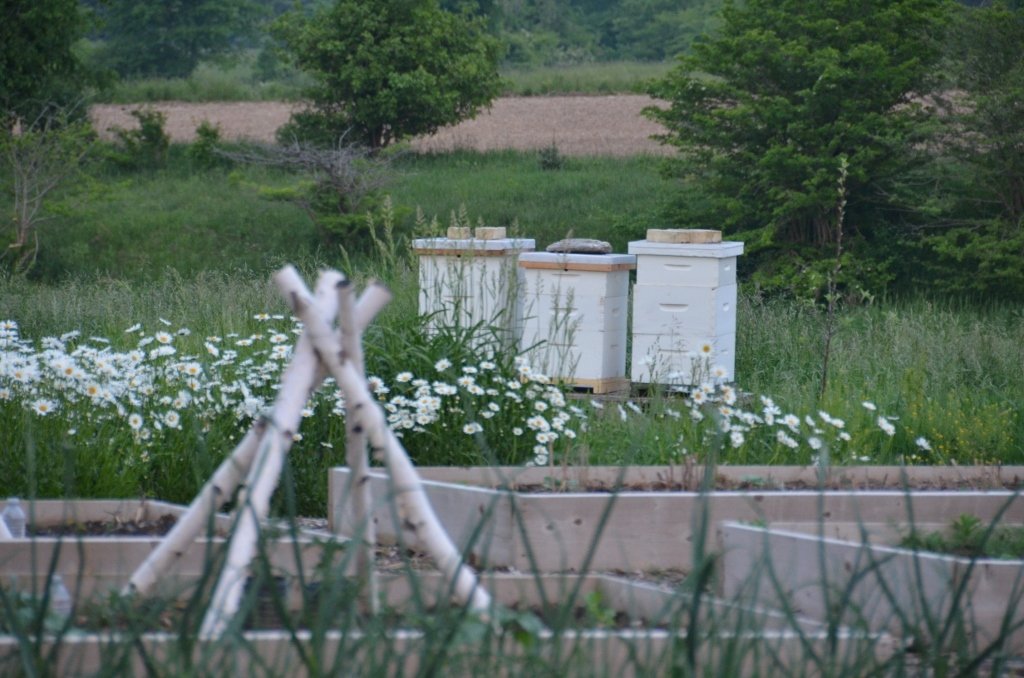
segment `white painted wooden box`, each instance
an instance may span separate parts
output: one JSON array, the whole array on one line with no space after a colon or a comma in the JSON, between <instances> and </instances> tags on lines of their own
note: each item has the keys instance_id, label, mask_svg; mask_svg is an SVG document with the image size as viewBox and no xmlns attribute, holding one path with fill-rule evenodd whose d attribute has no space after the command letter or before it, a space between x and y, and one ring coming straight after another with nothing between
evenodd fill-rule
<instances>
[{"instance_id":1,"label":"white painted wooden box","mask_svg":"<svg viewBox=\"0 0 1024 678\"><path fill-rule=\"evenodd\" d=\"M523 275L523 331L520 345L534 368L545 372L548 376L591 389L597 394L629 388L625 365L627 334L629 273L635 266L635 256L627 254L570 254L534 252L519 255L519 267Z\"/></svg>"},{"instance_id":2,"label":"white painted wooden box","mask_svg":"<svg viewBox=\"0 0 1024 678\"><path fill-rule=\"evenodd\" d=\"M637 281L633 289L633 314L631 368L632 381L642 383L693 384L708 379L710 367L721 367L728 381L734 380L737 288L736 277L736 262L743 249L743 242L723 242L700 244L680 244L643 240L629 243L628 252L637 256Z\"/></svg>"},{"instance_id":3,"label":"white painted wooden box","mask_svg":"<svg viewBox=\"0 0 1024 678\"><path fill-rule=\"evenodd\" d=\"M521 334L522 274L515 261L520 253L534 250L534 239L510 238L485 239L473 238L429 238L414 240L413 247L419 258L419 314L429 316L427 327L431 332L443 327L467 328L479 325L495 328L500 337L510 346L516 345Z\"/></svg>"}]
</instances>

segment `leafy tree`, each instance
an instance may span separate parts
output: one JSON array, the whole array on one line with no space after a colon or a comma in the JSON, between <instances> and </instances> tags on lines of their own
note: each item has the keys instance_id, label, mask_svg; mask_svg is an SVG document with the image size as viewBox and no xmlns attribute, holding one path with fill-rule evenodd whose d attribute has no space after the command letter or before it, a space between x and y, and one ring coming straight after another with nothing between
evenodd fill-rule
<instances>
[{"instance_id":1,"label":"leafy tree","mask_svg":"<svg viewBox=\"0 0 1024 678\"><path fill-rule=\"evenodd\" d=\"M497 71L498 43L486 33L482 18L443 11L436 0L339 0L330 7L306 16L297 12L283 16L274 29L300 69L310 74L315 82L307 92L312 108L294 115L281 134L286 141L291 137L333 144L342 136L377 149L406 137L430 132L473 116L498 94L500 82Z\"/></svg>"},{"instance_id":2,"label":"leafy tree","mask_svg":"<svg viewBox=\"0 0 1024 678\"><path fill-rule=\"evenodd\" d=\"M1024 39L1024 3L996 2L984 7L963 9L950 31L950 71L956 74L953 91L958 93L932 145L941 151L927 182L935 190L927 195L934 212L924 232L925 258L919 270L927 274L923 279L930 285L949 292L995 295L1018 300L1024 293L1024 105L1024 60L1020 57Z\"/></svg>"},{"instance_id":3,"label":"leafy tree","mask_svg":"<svg viewBox=\"0 0 1024 678\"><path fill-rule=\"evenodd\" d=\"M871 288L887 284L886 258L894 254L892 185L919 156L915 143L923 131L924 110L919 97L928 90L930 73L940 54L937 28L947 19L949 4L943 0L748 0L742 3L726 0L719 33L697 44L672 72L653 87L651 93L670 102L668 109L650 108L647 114L667 127L663 140L680 150L671 171L682 180L683 187L669 217L680 225L722 228L746 241L758 284L805 293L820 293L826 281L837 235L837 182L841 157L848 160L844 274L847 284Z\"/></svg>"},{"instance_id":4,"label":"leafy tree","mask_svg":"<svg viewBox=\"0 0 1024 678\"><path fill-rule=\"evenodd\" d=\"M6 0L0 9L0 134L10 130L17 121L36 121L41 112L49 108L62 109L79 98L83 81L82 67L73 47L85 31L85 18L77 0Z\"/></svg>"},{"instance_id":5,"label":"leafy tree","mask_svg":"<svg viewBox=\"0 0 1024 678\"><path fill-rule=\"evenodd\" d=\"M11 198L12 217L0 231L0 269L5 268L16 274L25 274L34 266L39 250L39 225L55 216L49 208L52 198L65 186L72 183L79 173L82 165L93 148L95 135L88 123L68 116L66 112L48 110L33 121L23 122L23 127L18 134L0 135L0 190Z\"/></svg>"},{"instance_id":6,"label":"leafy tree","mask_svg":"<svg viewBox=\"0 0 1024 678\"><path fill-rule=\"evenodd\" d=\"M114 69L123 76L145 76L188 77L201 60L229 53L237 47L240 39L251 35L262 12L258 4L250 0L169 0L158 2L148 2L137 0L106 0L99 5L106 41L98 56L100 62Z\"/></svg>"},{"instance_id":7,"label":"leafy tree","mask_svg":"<svg viewBox=\"0 0 1024 678\"><path fill-rule=\"evenodd\" d=\"M692 43L703 34L711 32L720 4L720 0L690 0L683 2L676 0L621 0L618 10L610 22L610 30L615 48L615 54L620 57L659 61L670 58L687 51Z\"/></svg>"},{"instance_id":8,"label":"leafy tree","mask_svg":"<svg viewBox=\"0 0 1024 678\"><path fill-rule=\"evenodd\" d=\"M326 246L341 246L349 250L357 251L367 248L373 241L372 225L373 213L381 210L387 199L380 192L391 180L390 159L386 154L372 154L367 147L341 142L329 147L297 143L277 145L251 145L239 151L217 150L216 154L234 162L280 168L300 177L299 184L287 187L258 187L262 198L292 202L302 208L316 227L322 244Z\"/></svg>"}]
</instances>

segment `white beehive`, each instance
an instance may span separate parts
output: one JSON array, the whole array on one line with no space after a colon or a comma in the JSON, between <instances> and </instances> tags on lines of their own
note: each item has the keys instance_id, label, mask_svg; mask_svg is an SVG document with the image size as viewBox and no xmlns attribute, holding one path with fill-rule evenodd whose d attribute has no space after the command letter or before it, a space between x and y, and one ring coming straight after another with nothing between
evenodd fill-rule
<instances>
[{"instance_id":1,"label":"white beehive","mask_svg":"<svg viewBox=\"0 0 1024 678\"><path fill-rule=\"evenodd\" d=\"M480 325L494 328L510 347L516 345L521 332L522 276L515 260L520 253L533 250L536 242L532 239L507 238L503 228L477 228L480 237L470 237L469 229L450 229L450 234L463 237L416 239L412 245L419 258L419 313L430 317L427 324L429 331L444 327L468 328Z\"/></svg>"},{"instance_id":2,"label":"white beehive","mask_svg":"<svg viewBox=\"0 0 1024 678\"><path fill-rule=\"evenodd\" d=\"M695 243L667 241L677 232L680 240L686 240L686 231L660 231L660 242L651 239L630 242L628 252L637 256L637 281L633 290L633 321L630 377L636 382L647 383L694 384L707 378L707 367L723 367L726 380L734 380L737 288L736 279L736 260L743 250L743 242L709 242Z\"/></svg>"},{"instance_id":3,"label":"white beehive","mask_svg":"<svg viewBox=\"0 0 1024 678\"><path fill-rule=\"evenodd\" d=\"M520 345L533 367L553 378L590 388L596 393L627 389L629 384L625 368L628 308L629 273L635 266L635 257L628 254L574 254L532 252L519 255L519 267L523 274L523 331Z\"/></svg>"}]
</instances>

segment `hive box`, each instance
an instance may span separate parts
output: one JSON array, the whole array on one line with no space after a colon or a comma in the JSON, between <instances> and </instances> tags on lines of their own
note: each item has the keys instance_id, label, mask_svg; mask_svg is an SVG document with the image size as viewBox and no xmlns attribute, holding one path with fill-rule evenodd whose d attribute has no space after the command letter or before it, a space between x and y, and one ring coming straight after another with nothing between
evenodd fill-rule
<instances>
[{"instance_id":1,"label":"hive box","mask_svg":"<svg viewBox=\"0 0 1024 678\"><path fill-rule=\"evenodd\" d=\"M644 240L629 243L628 252L637 256L637 281L633 291L633 319L631 365L632 381L644 383L693 384L708 378L708 368L716 366L723 368L726 380L733 381L735 368L736 304L737 295L736 262L743 249L743 243L730 241L702 244L682 244Z\"/></svg>"},{"instance_id":2,"label":"hive box","mask_svg":"<svg viewBox=\"0 0 1024 678\"><path fill-rule=\"evenodd\" d=\"M590 388L596 393L628 389L625 360L627 333L629 273L635 266L635 257L627 254L571 254L530 252L519 255L518 263L523 280L521 348L533 367L553 378Z\"/></svg>"},{"instance_id":3,"label":"hive box","mask_svg":"<svg viewBox=\"0 0 1024 678\"><path fill-rule=\"evenodd\" d=\"M468 238L464 239L432 238L414 240L413 247L419 258L419 313L429 317L428 330L435 331L441 327L467 328L479 325L495 328L499 336L510 346L516 345L520 335L522 277L516 263L516 258L521 252L532 251L535 245L534 239L503 238L493 239Z\"/></svg>"}]
</instances>

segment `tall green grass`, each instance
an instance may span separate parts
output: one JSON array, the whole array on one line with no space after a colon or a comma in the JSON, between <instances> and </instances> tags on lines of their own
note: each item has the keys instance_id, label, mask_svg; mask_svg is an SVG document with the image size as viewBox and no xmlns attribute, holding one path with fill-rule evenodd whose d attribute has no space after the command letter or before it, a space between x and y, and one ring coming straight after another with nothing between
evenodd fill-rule
<instances>
[{"instance_id":1,"label":"tall green grass","mask_svg":"<svg viewBox=\"0 0 1024 678\"><path fill-rule=\"evenodd\" d=\"M831 450L828 463L1023 463L1024 431L1019 403L1024 401L1024 388L1018 369L1023 358L1017 337L1024 331L1024 318L1011 309L897 300L845 311L833 354L830 387L821 403L814 396L820 368L821 312L789 302L767 302L745 295L740 295L736 378L741 397L734 407L760 414L760 395L769 396L785 414L796 414L805 437L811 433L806 416L828 431L819 411L842 420L852 440ZM0 280L0 318L17 319L23 337L57 336L73 328L129 349L134 338L123 335L129 324L142 323L150 333L163 328L163 320L192 332L174 342L181 355L203 354L206 336L245 337L270 330L254 317L256 312L287 313L276 292L261 273L210 273L187 278L173 274L156 281L130 284L110 279L74 280L58 285L41 285L15 279ZM100 472L119 467L132 443L124 423L91 428L83 421L35 417L24 410L25 403L2 402L4 479L0 491L24 493L25 460L31 458L45 495L69 485L84 496L134 496L140 491L170 499L188 499L242 431L233 416L210 425L198 421L164 437L159 477ZM680 463L688 454L707 462L706 449L718 444L716 405L704 407L705 421L692 423L689 404L676 394L657 393L633 400L592 404L589 398L572 403L586 423L569 422L579 437L561 448L554 463L629 464ZM355 279L382 278L396 294L393 302L366 335L368 369L399 393L396 377L401 371L436 381L434 362L444 358L453 362L456 376L464 366L478 367L482 355L463 333L426 334L416 314L417 280L409 255L390 267L368 257L350 262ZM514 423L479 419L474 409L455 408L431 434L409 438L409 450L416 462L429 465L509 463L516 438L508 435ZM326 493L325 469L342 461L344 430L340 417L319 416L305 421L302 441L297 447L295 473L303 479L302 510L321 514ZM804 443L794 451L776 443L773 428L754 428L743 446L725 449L718 463L811 463L817 454ZM461 427L473 421L485 424L487 437L465 436ZM879 416L891 417L897 433L889 437L876 423ZM505 409L507 394L493 399Z\"/></svg>"},{"instance_id":2,"label":"tall green grass","mask_svg":"<svg viewBox=\"0 0 1024 678\"><path fill-rule=\"evenodd\" d=\"M407 155L396 166L401 175L391 191L398 205L421 209L427 217L437 216L442 226L447 225L449 216L465 207L472 221L481 220L488 226L517 226L521 237L535 238L539 249L570 234L575 237L604 239L611 242L616 251L625 251L628 241L645 238L646 228L658 225L657 209L669 183L659 175L662 160L644 156L625 158L563 158L560 169L543 170L539 153L510 151L490 152L459 151L449 154Z\"/></svg>"},{"instance_id":3,"label":"tall green grass","mask_svg":"<svg viewBox=\"0 0 1024 678\"><path fill-rule=\"evenodd\" d=\"M902 448L922 462L938 463L975 461L989 463L1019 462L1024 434L1024 346L1024 315L1016 308L988 304L980 300L893 299L841 310L831 355L828 388L821 402L817 402L815 384L820 383L823 311L788 301L768 301L742 294L738 311L737 379L744 389L771 395L796 410L813 411L818 407L850 421L869 420L883 413L899 417L897 439L883 442ZM920 449L913 441L923 435L932 447L931 452ZM861 404L866 401L878 407L873 412Z\"/></svg>"},{"instance_id":4,"label":"tall green grass","mask_svg":"<svg viewBox=\"0 0 1024 678\"><path fill-rule=\"evenodd\" d=\"M97 103L129 104L162 101L217 102L299 100L305 87L310 84L308 77L299 72L283 69L269 78L259 77L254 68L254 55L247 54L233 63L202 63L188 78L138 78L119 81L108 89L94 93L93 100ZM644 93L646 81L662 77L673 64L629 61L615 61L529 68L505 68L500 71L504 96L532 96L539 95Z\"/></svg>"},{"instance_id":5,"label":"tall green grass","mask_svg":"<svg viewBox=\"0 0 1024 678\"><path fill-rule=\"evenodd\" d=\"M55 216L40 227L41 250L33 279L50 281L93 275L132 281L158 279L170 268L187 277L202 271L232 272L241 269L266 274L284 262L326 261L337 265L341 252L337 246L325 246L308 215L293 202L265 197L279 188L300 184L299 178L258 167L203 169L192 166L182 147L174 145L166 168L132 173L101 166L94 171L88 183L69 189L55 202ZM537 239L538 249L567 235L604 239L623 252L629 240L643 238L647 227L657 224L656 209L668 183L659 174L659 158L565 158L560 170L542 170L539 153L507 151L483 153L464 151L447 155L401 154L394 162L394 180L387 188L399 215L395 235L406 239L413 234L416 209L446 227L452 214L464 209L475 224L478 219L489 225L517 226L520 235ZM9 209L6 196L0 196L0 210Z\"/></svg>"},{"instance_id":6,"label":"tall green grass","mask_svg":"<svg viewBox=\"0 0 1024 678\"><path fill-rule=\"evenodd\" d=\"M127 79L117 82L108 89L96 92L93 96L94 103L133 104L164 101L210 102L266 101L294 101L299 99L303 88L309 84L306 77L294 71L285 71L271 79L267 80L257 77L254 71L251 58L244 58L233 64L205 63L199 65L193 74L186 78L149 78Z\"/></svg>"},{"instance_id":7,"label":"tall green grass","mask_svg":"<svg viewBox=\"0 0 1024 678\"><path fill-rule=\"evenodd\" d=\"M673 67L671 62L607 61L558 66L543 66L527 68L506 68L501 71L505 83L505 94L520 96L579 94L644 94L647 82L664 76Z\"/></svg>"},{"instance_id":8,"label":"tall green grass","mask_svg":"<svg viewBox=\"0 0 1024 678\"><path fill-rule=\"evenodd\" d=\"M172 149L171 168L127 174L109 168L97 171L90 183L70 189L60 200L56 217L41 224L39 235L41 246L38 262L32 274L35 279L54 280L82 276L97 276L125 280L149 280L162 278L169 269L187 277L206 271L252 270L262 273L286 261L306 261L315 256L320 248L312 223L301 210L289 203L260 199L259 186L285 184L293 179L256 168L237 175L221 170L193 170L177 148Z\"/></svg>"},{"instance_id":9,"label":"tall green grass","mask_svg":"<svg viewBox=\"0 0 1024 678\"><path fill-rule=\"evenodd\" d=\"M654 158L570 158L557 170L543 170L538 153L506 152L398 156L390 192L398 210L383 249L347 251L320 243L309 217L293 203L264 199L265 189L292 185L299 179L258 167L194 169L181 149L173 147L168 168L128 174L105 166L93 170L91 181L61 196L57 218L44 224L36 280L0 279L0 318L17 320L22 336L35 340L72 330L116 340L128 326L141 321L151 333L165 319L193 333L191 350L202 353L202 336L258 333L255 312L285 312L268 278L283 262L295 262L310 276L320 265L342 268L361 284L379 277L395 291L396 299L368 335L370 365L386 381L403 371L426 372L441 358L471 364L481 358L461 336L424 336L417 314L416 262L409 247L416 209L446 225L451 212L464 212L472 222L513 227L518 235L537 238L539 248L568 234L608 239L619 252L656 222L658 198L667 190ZM844 421L852 435L849 454L835 462L924 463L1020 462L1024 448L1022 355L1023 315L1013 308L958 302L883 300L843 310L833 344L828 391L820 403L815 396L820 379L823 314L811 305L741 294L738 316L737 375L741 407L758 412L760 394L802 419L821 410ZM711 419L692 427L677 396L656 394L639 405L610 404L602 414L591 409L588 429L571 450L571 461L597 463L669 463L702 451ZM36 428L14 407L5 415L7 443L16 447L33 438L38 449L60 453L45 460L53 488L79 457L63 430ZM807 447L792 452L752 433L750 441L721 461L736 463L809 463L814 455ZM176 463L206 468L225 452L237 431L229 427L213 436L182 437ZM319 475L338 455L318 451L300 471L315 489L305 506L314 511L326 485ZM162 496L188 497L201 475L172 473L157 485ZM423 464L456 462L440 438L414 451ZM334 422L312 427L310 438L341 445L340 428ZM877 424L878 416L895 417L896 433L890 437ZM501 451L482 447L473 453L482 464L501 455ZM120 496L133 493L139 482L105 489ZM102 492L101 484L77 482L81 491ZM184 451L210 449L205 462Z\"/></svg>"}]
</instances>

